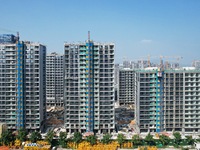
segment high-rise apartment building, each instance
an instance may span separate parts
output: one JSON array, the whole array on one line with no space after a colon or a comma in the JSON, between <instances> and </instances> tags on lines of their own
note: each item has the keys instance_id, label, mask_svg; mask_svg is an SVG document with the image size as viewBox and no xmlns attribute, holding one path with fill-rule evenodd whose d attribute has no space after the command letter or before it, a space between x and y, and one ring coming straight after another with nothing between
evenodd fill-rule
<instances>
[{"instance_id":1,"label":"high-rise apartment building","mask_svg":"<svg viewBox=\"0 0 200 150\"><path fill-rule=\"evenodd\" d=\"M24 86L25 92L25 109L26 113L25 120L26 126L25 124L26 129L31 130L39 130L43 131L45 127L46 113L46 46L39 43L26 42L25 45L26 47L25 62L25 88Z\"/></svg>"},{"instance_id":2,"label":"high-rise apartment building","mask_svg":"<svg viewBox=\"0 0 200 150\"><path fill-rule=\"evenodd\" d=\"M49 54L46 57L46 95L47 103L46 101L47 106L63 106L63 70L63 55L60 55L54 52Z\"/></svg>"},{"instance_id":3,"label":"high-rise apartment building","mask_svg":"<svg viewBox=\"0 0 200 150\"><path fill-rule=\"evenodd\" d=\"M119 70L118 81L119 79L118 84L118 101L119 105L131 105L135 104L137 91L136 79L136 75L135 70L127 68L124 68Z\"/></svg>"},{"instance_id":4,"label":"high-rise apartment building","mask_svg":"<svg viewBox=\"0 0 200 150\"><path fill-rule=\"evenodd\" d=\"M73 132L77 131L84 132L111 132L115 129L114 108L114 49L115 47L113 43L106 44L98 43L89 40L85 42L76 44L72 43L65 43L64 46L65 51L64 60L64 88L65 122L65 126L68 132Z\"/></svg>"},{"instance_id":5,"label":"high-rise apartment building","mask_svg":"<svg viewBox=\"0 0 200 150\"><path fill-rule=\"evenodd\" d=\"M140 129L140 132L145 132L149 131L154 132L158 132L163 131L163 80L163 72L156 67L154 68L147 68L143 70L138 70L136 71L137 93L137 97L135 106L136 112L135 112L137 123Z\"/></svg>"},{"instance_id":6,"label":"high-rise apartment building","mask_svg":"<svg viewBox=\"0 0 200 150\"><path fill-rule=\"evenodd\" d=\"M138 92L136 104L136 120L141 132L145 132L149 131L153 132L172 131L180 131L188 133L199 132L200 128L200 114L199 116L200 108L200 71L193 68L182 68L174 70L173 69L167 70L161 70L158 68L151 68L138 71L137 72Z\"/></svg>"},{"instance_id":7,"label":"high-rise apartment building","mask_svg":"<svg viewBox=\"0 0 200 150\"><path fill-rule=\"evenodd\" d=\"M12 35L0 35L0 42L0 122L6 123L9 129L15 130L24 127L28 130L43 130L46 116L46 103L45 71L45 67L46 47L40 44L28 42L20 42L17 38Z\"/></svg>"},{"instance_id":8,"label":"high-rise apartment building","mask_svg":"<svg viewBox=\"0 0 200 150\"><path fill-rule=\"evenodd\" d=\"M175 130L175 131L192 132L200 132L200 114L199 116L200 110L200 70L197 70L193 68L184 68L181 70L171 70L165 71L164 82L164 111L165 129L166 131Z\"/></svg>"},{"instance_id":9,"label":"high-rise apartment building","mask_svg":"<svg viewBox=\"0 0 200 150\"><path fill-rule=\"evenodd\" d=\"M200 60L196 60L192 62L192 66L196 68L196 69L200 69Z\"/></svg>"}]
</instances>

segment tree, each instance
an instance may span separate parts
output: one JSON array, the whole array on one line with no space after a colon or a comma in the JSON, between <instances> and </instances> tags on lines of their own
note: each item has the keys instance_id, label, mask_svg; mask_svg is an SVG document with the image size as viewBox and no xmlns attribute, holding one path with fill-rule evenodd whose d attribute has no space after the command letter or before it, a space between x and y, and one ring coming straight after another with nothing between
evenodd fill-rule
<instances>
[{"instance_id":1,"label":"tree","mask_svg":"<svg viewBox=\"0 0 200 150\"><path fill-rule=\"evenodd\" d=\"M103 144L109 144L111 142L111 138L112 136L111 135L107 133L107 134L104 135L101 141Z\"/></svg>"},{"instance_id":2,"label":"tree","mask_svg":"<svg viewBox=\"0 0 200 150\"><path fill-rule=\"evenodd\" d=\"M120 145L120 149L122 145L125 141L125 136L122 134L118 134L117 139L117 140Z\"/></svg>"},{"instance_id":3,"label":"tree","mask_svg":"<svg viewBox=\"0 0 200 150\"><path fill-rule=\"evenodd\" d=\"M66 132L60 132L59 137L59 144L63 147L61 148L66 148L67 147L66 142L67 135Z\"/></svg>"},{"instance_id":4,"label":"tree","mask_svg":"<svg viewBox=\"0 0 200 150\"><path fill-rule=\"evenodd\" d=\"M165 146L169 144L170 142L170 138L168 136L164 135L160 135L159 138L159 139L163 146L164 145Z\"/></svg>"},{"instance_id":5,"label":"tree","mask_svg":"<svg viewBox=\"0 0 200 150\"><path fill-rule=\"evenodd\" d=\"M20 142L22 142L26 140L28 133L26 130L27 129L21 128L18 130L18 133L16 137L16 138L20 140Z\"/></svg>"},{"instance_id":6,"label":"tree","mask_svg":"<svg viewBox=\"0 0 200 150\"><path fill-rule=\"evenodd\" d=\"M193 136L186 136L186 140L189 145L193 145L195 141L192 137Z\"/></svg>"},{"instance_id":7,"label":"tree","mask_svg":"<svg viewBox=\"0 0 200 150\"><path fill-rule=\"evenodd\" d=\"M48 143L52 145L53 138L54 136L54 132L53 131L49 131L46 136L45 139L47 142L48 140Z\"/></svg>"},{"instance_id":8,"label":"tree","mask_svg":"<svg viewBox=\"0 0 200 150\"><path fill-rule=\"evenodd\" d=\"M91 136L87 136L86 141L90 143L90 145L94 146L92 145L96 144L97 140L97 137L94 135L89 135Z\"/></svg>"},{"instance_id":9,"label":"tree","mask_svg":"<svg viewBox=\"0 0 200 150\"><path fill-rule=\"evenodd\" d=\"M132 137L132 141L134 146L138 146L142 144L142 139L138 136L140 135L135 135Z\"/></svg>"},{"instance_id":10,"label":"tree","mask_svg":"<svg viewBox=\"0 0 200 150\"><path fill-rule=\"evenodd\" d=\"M155 145L155 142L152 135L149 133L145 138L144 140L146 141L148 145Z\"/></svg>"},{"instance_id":11,"label":"tree","mask_svg":"<svg viewBox=\"0 0 200 150\"><path fill-rule=\"evenodd\" d=\"M82 140L82 134L79 132L75 132L74 135L73 140L76 145L77 148L78 146L78 145Z\"/></svg>"},{"instance_id":12,"label":"tree","mask_svg":"<svg viewBox=\"0 0 200 150\"><path fill-rule=\"evenodd\" d=\"M174 132L173 134L176 146L177 145L179 145L181 141L181 134L178 132Z\"/></svg>"},{"instance_id":13,"label":"tree","mask_svg":"<svg viewBox=\"0 0 200 150\"><path fill-rule=\"evenodd\" d=\"M12 141L13 143L15 139L14 136L11 131L7 130L3 132L1 136L1 140L4 145L9 145Z\"/></svg>"},{"instance_id":14,"label":"tree","mask_svg":"<svg viewBox=\"0 0 200 150\"><path fill-rule=\"evenodd\" d=\"M41 139L41 134L39 132L35 131L36 132L32 132L30 138L31 142L34 143L40 139Z\"/></svg>"}]
</instances>

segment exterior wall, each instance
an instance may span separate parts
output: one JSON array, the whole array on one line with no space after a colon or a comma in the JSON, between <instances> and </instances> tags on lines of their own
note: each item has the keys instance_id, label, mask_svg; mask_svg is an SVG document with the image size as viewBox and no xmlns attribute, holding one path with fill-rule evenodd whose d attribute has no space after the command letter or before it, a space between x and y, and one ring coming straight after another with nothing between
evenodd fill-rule
<instances>
[{"instance_id":1,"label":"exterior wall","mask_svg":"<svg viewBox=\"0 0 200 150\"><path fill-rule=\"evenodd\" d=\"M115 76L114 80L114 84L117 85L118 85L119 79L119 72L120 68L119 64L115 64L115 71L114 78Z\"/></svg>"},{"instance_id":2,"label":"exterior wall","mask_svg":"<svg viewBox=\"0 0 200 150\"><path fill-rule=\"evenodd\" d=\"M65 43L64 69L65 73L64 80L64 95L65 117L65 125L68 132L76 132L74 131L87 132L89 131L94 132L109 132L114 130L114 44L104 44L94 43L91 41L87 41L86 43L74 44L69 44Z\"/></svg>"},{"instance_id":3,"label":"exterior wall","mask_svg":"<svg viewBox=\"0 0 200 150\"><path fill-rule=\"evenodd\" d=\"M63 106L63 93L64 95L63 88L63 55L60 55L54 52L55 53L48 54L46 57L46 89L47 106Z\"/></svg>"},{"instance_id":4,"label":"exterior wall","mask_svg":"<svg viewBox=\"0 0 200 150\"><path fill-rule=\"evenodd\" d=\"M178 131L182 131L185 122L184 121L184 112L183 114L184 106L184 100L185 102L184 96L185 90L183 84L185 83L184 79L185 80L183 76L184 74L183 72L179 72L169 71L170 72L165 72L164 87L164 96L165 102L164 100L165 119L165 127L166 131L171 131L173 130Z\"/></svg>"},{"instance_id":5,"label":"exterior wall","mask_svg":"<svg viewBox=\"0 0 200 150\"><path fill-rule=\"evenodd\" d=\"M78 131L81 126L79 121L80 111L80 110L84 109L80 106L79 105L81 104L79 96L79 86L80 78L78 67L79 69L79 52L78 45L72 44L65 44L65 48L64 65L65 78L64 79L64 111L65 109L64 120L66 129L71 132L76 131L74 130Z\"/></svg>"},{"instance_id":6,"label":"exterior wall","mask_svg":"<svg viewBox=\"0 0 200 150\"><path fill-rule=\"evenodd\" d=\"M95 121L97 124L95 128L97 130L100 132L111 132L114 130L115 126L115 122L114 113L115 113L114 106L114 52L115 48L114 44L100 44L96 46L99 51L100 62L99 65L99 95L100 99L97 99L96 97L96 106L95 111L96 119ZM99 109L98 107L99 105Z\"/></svg>"},{"instance_id":7,"label":"exterior wall","mask_svg":"<svg viewBox=\"0 0 200 150\"><path fill-rule=\"evenodd\" d=\"M17 115L16 114L17 104L16 89L17 91L16 84L16 75L17 77L16 70L16 57L17 53L16 48L16 44L0 44L0 122L3 122L8 124L8 128L11 129L16 129L16 119Z\"/></svg>"},{"instance_id":8,"label":"exterior wall","mask_svg":"<svg viewBox=\"0 0 200 150\"><path fill-rule=\"evenodd\" d=\"M200 95L199 97L200 91L199 92L200 82L200 70L196 70L194 69L192 70L188 70L166 71L165 92L165 110L166 130L169 131L174 131L191 132L189 133L195 132L199 132L200 123L199 118L200 120L200 116L198 114L200 111L200 105L198 101L200 100Z\"/></svg>"},{"instance_id":9,"label":"exterior wall","mask_svg":"<svg viewBox=\"0 0 200 150\"><path fill-rule=\"evenodd\" d=\"M184 85L185 91L184 95L185 99L185 108L183 112L184 112L185 116L184 118L185 122L185 132L194 132L192 131L198 132L196 131L200 132L200 114L199 116L200 110L200 70L193 70L195 71L191 71L185 72L185 83Z\"/></svg>"},{"instance_id":10,"label":"exterior wall","mask_svg":"<svg viewBox=\"0 0 200 150\"><path fill-rule=\"evenodd\" d=\"M42 130L43 132L44 126L44 122L46 118L46 82L45 78L46 78L45 72L46 68L46 47L43 45L36 43L34 43L26 42L26 70L26 121L26 128L29 130Z\"/></svg>"}]
</instances>

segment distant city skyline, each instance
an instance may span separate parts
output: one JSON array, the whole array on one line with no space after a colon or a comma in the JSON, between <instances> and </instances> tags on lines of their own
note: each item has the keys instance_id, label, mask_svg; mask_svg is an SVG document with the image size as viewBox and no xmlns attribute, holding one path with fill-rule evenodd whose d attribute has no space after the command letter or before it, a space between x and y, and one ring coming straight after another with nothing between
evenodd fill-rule
<instances>
[{"instance_id":1,"label":"distant city skyline","mask_svg":"<svg viewBox=\"0 0 200 150\"><path fill-rule=\"evenodd\" d=\"M116 45L115 63L121 63L125 57L129 60L138 59L148 55L155 56L181 56L184 58L179 62L183 65L191 65L192 61L200 59L199 52L200 42L200 17L199 19L200 11L200 1L190 0L192 1L182 0L170 0L166 1L152 0L151 1L145 0L136 0L116 1L112 0L108 1L105 0L97 1L88 0L84 1L67 1L63 0L57 1L41 1L37 0L33 1L24 1L26 0L16 1L8 0L2 2L1 14L0 31L1 34L8 33L16 34L19 30L21 40L26 40L37 41L46 45L48 53L53 52L64 53L64 42L82 41L84 42L87 37L87 32L91 30L91 39L97 42L114 42Z\"/></svg>"}]
</instances>

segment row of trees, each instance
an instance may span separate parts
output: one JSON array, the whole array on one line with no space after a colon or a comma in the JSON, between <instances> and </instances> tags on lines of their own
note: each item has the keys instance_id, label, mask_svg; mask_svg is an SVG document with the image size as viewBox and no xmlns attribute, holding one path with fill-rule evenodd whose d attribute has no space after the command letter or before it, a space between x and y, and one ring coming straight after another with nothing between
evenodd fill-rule
<instances>
[{"instance_id":1,"label":"row of trees","mask_svg":"<svg viewBox=\"0 0 200 150\"><path fill-rule=\"evenodd\" d=\"M10 130L6 130L6 131L2 133L2 135L0 139L0 143L4 145L10 145L10 143L14 143L14 142L17 138L21 142L28 140L29 140L33 143L36 143L39 139L40 141L42 137L40 133L36 131L31 133L28 139L28 133L25 129L21 129L15 134L13 134ZM75 132L73 137L68 139L67 140L67 136L66 132L60 132L59 138L58 140L58 144L62 146L63 148L66 147L67 147L67 142L74 142L76 146L77 148L78 146L78 144L83 141L83 138L81 133L79 132ZM52 145L53 139L55 135L56 134L52 131L49 131L46 136L45 139L48 143ZM85 140L91 144L91 145L95 145L97 141L97 137L94 135L89 135L91 136L87 136ZM109 134L106 134L102 137L104 138L100 141L104 144L107 144L111 142L111 135Z\"/></svg>"},{"instance_id":2,"label":"row of trees","mask_svg":"<svg viewBox=\"0 0 200 150\"><path fill-rule=\"evenodd\" d=\"M195 139L192 138L192 136L186 136L186 138L184 139L181 138L181 134L178 132L174 132L173 134L174 138L172 139L171 140L168 136L161 134L158 139L154 139L153 136L154 135L149 134L143 139L137 134L132 137L131 142L133 143L134 147L143 146L147 145L150 146L159 146L157 145L163 146L174 145L172 146L178 147L181 145L193 145L195 141L200 141L200 139L195 140ZM122 134L118 134L116 141L119 143L120 147L127 141L126 137ZM74 134L73 140L76 144L78 147L78 144L82 141L82 137L81 133L78 132ZM104 144L108 144L112 142L111 135L109 134L105 134L101 140L102 143ZM86 136L86 141L90 143L92 145L96 144L97 140L96 136L92 135L87 137Z\"/></svg>"},{"instance_id":3,"label":"row of trees","mask_svg":"<svg viewBox=\"0 0 200 150\"><path fill-rule=\"evenodd\" d=\"M174 139L171 139L167 136L163 135L159 135L159 139L154 139L152 135L148 134L143 140L139 135L134 135L131 140L132 144L133 142L134 147L142 146L144 145L155 146L159 144L163 146L168 146L166 145L172 144L176 147L178 147L183 141L187 142L185 144L189 145L193 145L195 141L192 137L193 136L186 136L186 139L181 139L181 135L179 132L175 132L174 134L173 132ZM25 129L20 129L17 134L13 134L12 132L8 130L2 133L2 135L0 139L0 143L5 145L9 145L9 144L14 142L16 138L22 142L28 140L30 140L33 144L42 138L40 133L35 131L30 134L29 138L27 137L28 133ZM67 140L67 136L66 132L60 132L58 143L60 145L64 148L67 147L67 143L69 142L73 142L74 143L76 148L78 147L79 143L81 143L83 140L82 134L79 132L75 132L73 137L68 139ZM114 141L110 138L113 137L109 134L104 134L102 139L99 141L104 144L108 144ZM95 145L97 142L97 137L94 135L89 135L91 136L87 136L84 140L90 143L90 145ZM46 136L45 139L48 143L52 145L54 136L56 134L52 131L49 131ZM116 141L119 143L120 147L126 142L126 137L122 134L118 134Z\"/></svg>"},{"instance_id":4,"label":"row of trees","mask_svg":"<svg viewBox=\"0 0 200 150\"><path fill-rule=\"evenodd\" d=\"M159 135L159 139L154 139L152 135L150 134L149 134L143 139L138 136L140 135L134 135L132 138L133 145L137 147L138 146L148 145L153 146L157 146L159 145L164 146L173 145L175 147L179 147L181 145L193 145L195 141L200 141L200 139L195 140L195 139L192 138L192 136L186 136L186 138L184 139L181 138L181 134L178 132L174 132L173 134L174 138L172 139L171 140L168 136L164 135L163 134Z\"/></svg>"},{"instance_id":5,"label":"row of trees","mask_svg":"<svg viewBox=\"0 0 200 150\"><path fill-rule=\"evenodd\" d=\"M15 141L17 139L21 141L19 142L27 141L25 140L29 140L33 143L34 143L42 138L41 134L40 133L36 131L31 133L29 138L26 136L28 136L28 132L24 129L20 129L15 133L13 133L9 130L4 131L1 136L0 140L0 144L5 145L9 145ZM46 139L46 142L47 140L50 144L52 142L54 135L54 133L52 132L48 132Z\"/></svg>"},{"instance_id":6,"label":"row of trees","mask_svg":"<svg viewBox=\"0 0 200 150\"><path fill-rule=\"evenodd\" d=\"M186 138L185 140L181 138L181 134L179 132L175 132L174 134L173 132L174 139L170 139L168 136L164 135L159 135L159 139L155 139L154 140L153 135L149 134L143 139L137 134L132 137L131 142L133 143L134 147L143 146L147 145L150 146L159 146L157 145L163 146L167 146L170 144L176 147L179 147L183 141L186 142L182 145L193 145L195 141L192 137L193 136L186 136ZM77 148L78 146L78 144L82 142L82 134L78 132L75 132L73 138L71 139L67 139L73 141L76 145ZM113 137L109 134L105 134L101 140L99 141L104 144L108 144L112 142L113 140L110 138ZM121 148L124 142L125 143L127 141L126 137L122 134L118 134L118 135L116 140L119 144ZM91 135L87 137L86 138L85 140L91 144L89 145L93 145L96 144L97 140L97 138L95 135ZM200 141L200 138L199 140L196 141ZM66 140L65 142L67 142Z\"/></svg>"}]
</instances>

